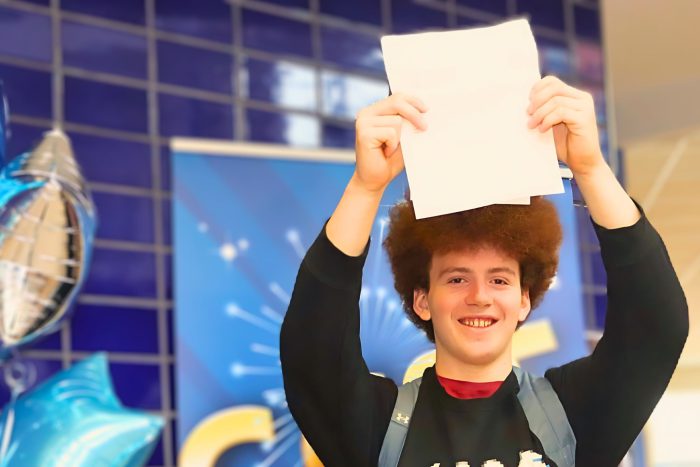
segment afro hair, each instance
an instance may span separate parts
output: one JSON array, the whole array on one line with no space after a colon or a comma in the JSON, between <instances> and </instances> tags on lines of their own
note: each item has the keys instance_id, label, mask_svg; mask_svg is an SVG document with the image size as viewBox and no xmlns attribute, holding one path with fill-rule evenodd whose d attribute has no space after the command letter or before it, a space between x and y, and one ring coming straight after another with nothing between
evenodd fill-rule
<instances>
[{"instance_id":1,"label":"afro hair","mask_svg":"<svg viewBox=\"0 0 700 467\"><path fill-rule=\"evenodd\" d=\"M417 220L411 201L402 201L391 208L387 236L383 243L388 255L394 277L395 287L402 300L404 311L412 322L419 328L423 330L431 341L436 342L432 321L423 321L413 310L413 289L429 290L429 271L433 255L467 248L492 247L516 260L520 268L520 287L529 292L532 310L537 307L551 284L558 266L558 251L562 241L562 229L555 206L543 197L531 197L531 205L514 205L498 204L450 214Z\"/></svg>"}]
</instances>

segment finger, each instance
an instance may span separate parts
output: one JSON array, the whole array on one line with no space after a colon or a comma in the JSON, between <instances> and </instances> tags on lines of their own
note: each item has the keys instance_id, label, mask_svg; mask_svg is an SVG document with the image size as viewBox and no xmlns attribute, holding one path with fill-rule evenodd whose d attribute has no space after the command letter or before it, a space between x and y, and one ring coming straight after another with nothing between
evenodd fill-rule
<instances>
[{"instance_id":1,"label":"finger","mask_svg":"<svg viewBox=\"0 0 700 467\"><path fill-rule=\"evenodd\" d=\"M391 127L372 127L361 133L358 133L359 142L364 145L371 148L380 148L384 146L394 146L398 145L399 138L399 134L395 128Z\"/></svg>"},{"instance_id":2,"label":"finger","mask_svg":"<svg viewBox=\"0 0 700 467\"><path fill-rule=\"evenodd\" d=\"M565 107L577 110L582 110L583 106L580 100L574 98L562 96L554 96L534 111L528 121L528 128L534 128L538 126L546 116L559 107Z\"/></svg>"},{"instance_id":3,"label":"finger","mask_svg":"<svg viewBox=\"0 0 700 467\"><path fill-rule=\"evenodd\" d=\"M394 94L386 98L374 102L360 111L358 117L361 115L384 115L395 114L397 104L402 103L406 103L413 107L419 112L423 112L419 105L415 105L415 103L422 103L422 101L417 101L409 96L404 94Z\"/></svg>"},{"instance_id":4,"label":"finger","mask_svg":"<svg viewBox=\"0 0 700 467\"><path fill-rule=\"evenodd\" d=\"M365 117L357 120L356 130L358 135L370 135L370 137L377 134L376 129L385 128L393 130L396 134L396 141L400 139L401 130L404 119L399 115L391 115L387 116L381 116ZM377 147L376 145L372 147Z\"/></svg>"},{"instance_id":5,"label":"finger","mask_svg":"<svg viewBox=\"0 0 700 467\"><path fill-rule=\"evenodd\" d=\"M530 92L530 97L536 93L549 86L554 85L565 84L560 79L552 75L549 75L542 78L533 85Z\"/></svg>"},{"instance_id":6,"label":"finger","mask_svg":"<svg viewBox=\"0 0 700 467\"><path fill-rule=\"evenodd\" d=\"M583 111L578 111L570 108L562 107L558 107L543 118L542 122L537 127L540 132L545 132L554 126L560 123L564 123L570 127L578 124L583 115Z\"/></svg>"},{"instance_id":7,"label":"finger","mask_svg":"<svg viewBox=\"0 0 700 467\"><path fill-rule=\"evenodd\" d=\"M364 109L358 114L358 118L386 115L399 115L409 121L418 129L425 130L427 126L421 111L406 100L401 97L396 97L392 96L377 102Z\"/></svg>"},{"instance_id":8,"label":"finger","mask_svg":"<svg viewBox=\"0 0 700 467\"><path fill-rule=\"evenodd\" d=\"M561 96L581 99L584 97L584 93L568 85L557 79L555 80L551 80L544 84L536 90L533 90L530 95L530 104L527 109L528 113L531 114L543 104L555 96Z\"/></svg>"},{"instance_id":9,"label":"finger","mask_svg":"<svg viewBox=\"0 0 700 467\"><path fill-rule=\"evenodd\" d=\"M401 128L404 119L399 115L383 115L379 116L375 116L363 117L362 119L358 119L358 128L383 127L393 127L399 129Z\"/></svg>"},{"instance_id":10,"label":"finger","mask_svg":"<svg viewBox=\"0 0 700 467\"><path fill-rule=\"evenodd\" d=\"M424 130L427 129L427 124L421 111L416 107L406 100L399 97L395 99L388 99L384 101L380 101L375 109L380 115L393 114L397 114L409 121L415 127L420 130Z\"/></svg>"},{"instance_id":11,"label":"finger","mask_svg":"<svg viewBox=\"0 0 700 467\"><path fill-rule=\"evenodd\" d=\"M404 100L422 112L427 112L428 108L424 101L419 98L418 97L403 93L397 93L389 97L391 98L395 98L400 100Z\"/></svg>"}]
</instances>

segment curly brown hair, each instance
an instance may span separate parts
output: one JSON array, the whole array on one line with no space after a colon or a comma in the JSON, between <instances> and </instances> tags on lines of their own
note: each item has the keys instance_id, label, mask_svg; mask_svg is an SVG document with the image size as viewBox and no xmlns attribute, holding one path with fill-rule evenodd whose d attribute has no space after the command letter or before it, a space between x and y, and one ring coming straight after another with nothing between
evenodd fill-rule
<instances>
[{"instance_id":1,"label":"curly brown hair","mask_svg":"<svg viewBox=\"0 0 700 467\"><path fill-rule=\"evenodd\" d=\"M529 291L532 310L539 305L556 272L558 263L558 252L562 239L562 229L555 206L543 197L532 197L530 205L493 205L451 214L416 220L411 201L399 202L391 208L387 236L383 243L388 255L394 276L395 287L402 300L404 310L410 320L419 328L423 330L431 341L436 342L432 321L423 321L413 310L413 289L429 290L429 271L433 255L466 248L492 247L513 258L520 264L520 288Z\"/></svg>"}]
</instances>

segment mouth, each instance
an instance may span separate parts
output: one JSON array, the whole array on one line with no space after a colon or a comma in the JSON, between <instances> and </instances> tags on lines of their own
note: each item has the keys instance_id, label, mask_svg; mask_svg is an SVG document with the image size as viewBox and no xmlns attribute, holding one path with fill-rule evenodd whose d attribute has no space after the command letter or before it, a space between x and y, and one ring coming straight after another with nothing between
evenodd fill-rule
<instances>
[{"instance_id":1,"label":"mouth","mask_svg":"<svg viewBox=\"0 0 700 467\"><path fill-rule=\"evenodd\" d=\"M487 317L481 318L462 318L457 321L463 326L474 329L486 329L492 327L498 321L494 319Z\"/></svg>"}]
</instances>

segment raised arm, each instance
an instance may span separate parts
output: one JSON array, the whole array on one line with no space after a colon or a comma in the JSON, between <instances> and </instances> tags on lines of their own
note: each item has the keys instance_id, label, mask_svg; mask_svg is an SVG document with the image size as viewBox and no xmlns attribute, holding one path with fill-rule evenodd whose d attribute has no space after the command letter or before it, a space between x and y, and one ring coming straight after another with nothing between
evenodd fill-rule
<instances>
[{"instance_id":1,"label":"raised arm","mask_svg":"<svg viewBox=\"0 0 700 467\"><path fill-rule=\"evenodd\" d=\"M367 243L383 192L389 184L404 168L403 156L400 145L401 128L406 121L422 131L426 128L421 113L427 110L422 102L416 98L400 94L395 94L362 110L358 115L356 122L356 166L355 171L341 199L327 225L326 231L329 239L338 249L351 256L359 256Z\"/></svg>"},{"instance_id":2,"label":"raised arm","mask_svg":"<svg viewBox=\"0 0 700 467\"><path fill-rule=\"evenodd\" d=\"M604 334L592 355L548 371L546 375L559 395L577 439L576 465L617 466L643 427L666 388L674 370L688 334L688 312L686 300L662 240L643 214L623 189L604 160L598 144L598 135L592 98L588 94L568 86L555 78L545 78L533 88L532 104L528 111L532 114L531 127L537 126L543 131L553 128L559 158L569 165L589 209L601 247L601 254L607 274L608 306Z\"/></svg>"},{"instance_id":3,"label":"raised arm","mask_svg":"<svg viewBox=\"0 0 700 467\"><path fill-rule=\"evenodd\" d=\"M530 116L529 126L543 132L552 129L558 158L570 168L581 191L592 218L596 224L609 229L631 226L641 217L639 211L624 189L617 180L605 160L599 145L599 139L593 99L590 94L567 85L555 77L549 76L539 81L533 88L530 95L531 103L527 110Z\"/></svg>"},{"instance_id":4,"label":"raised arm","mask_svg":"<svg viewBox=\"0 0 700 467\"><path fill-rule=\"evenodd\" d=\"M371 465L376 463L396 396L396 387L390 380L371 375L362 357L360 341L359 297L361 288L362 268L366 257L370 232L383 193L387 185L403 170L403 158L399 142L401 127L406 120L418 127L422 127L420 102L412 98L398 95L383 100L363 110L357 117L356 169L335 211L301 263L289 306L282 327L280 339L281 361L288 406L302 432L325 465L342 466Z\"/></svg>"}]
</instances>

